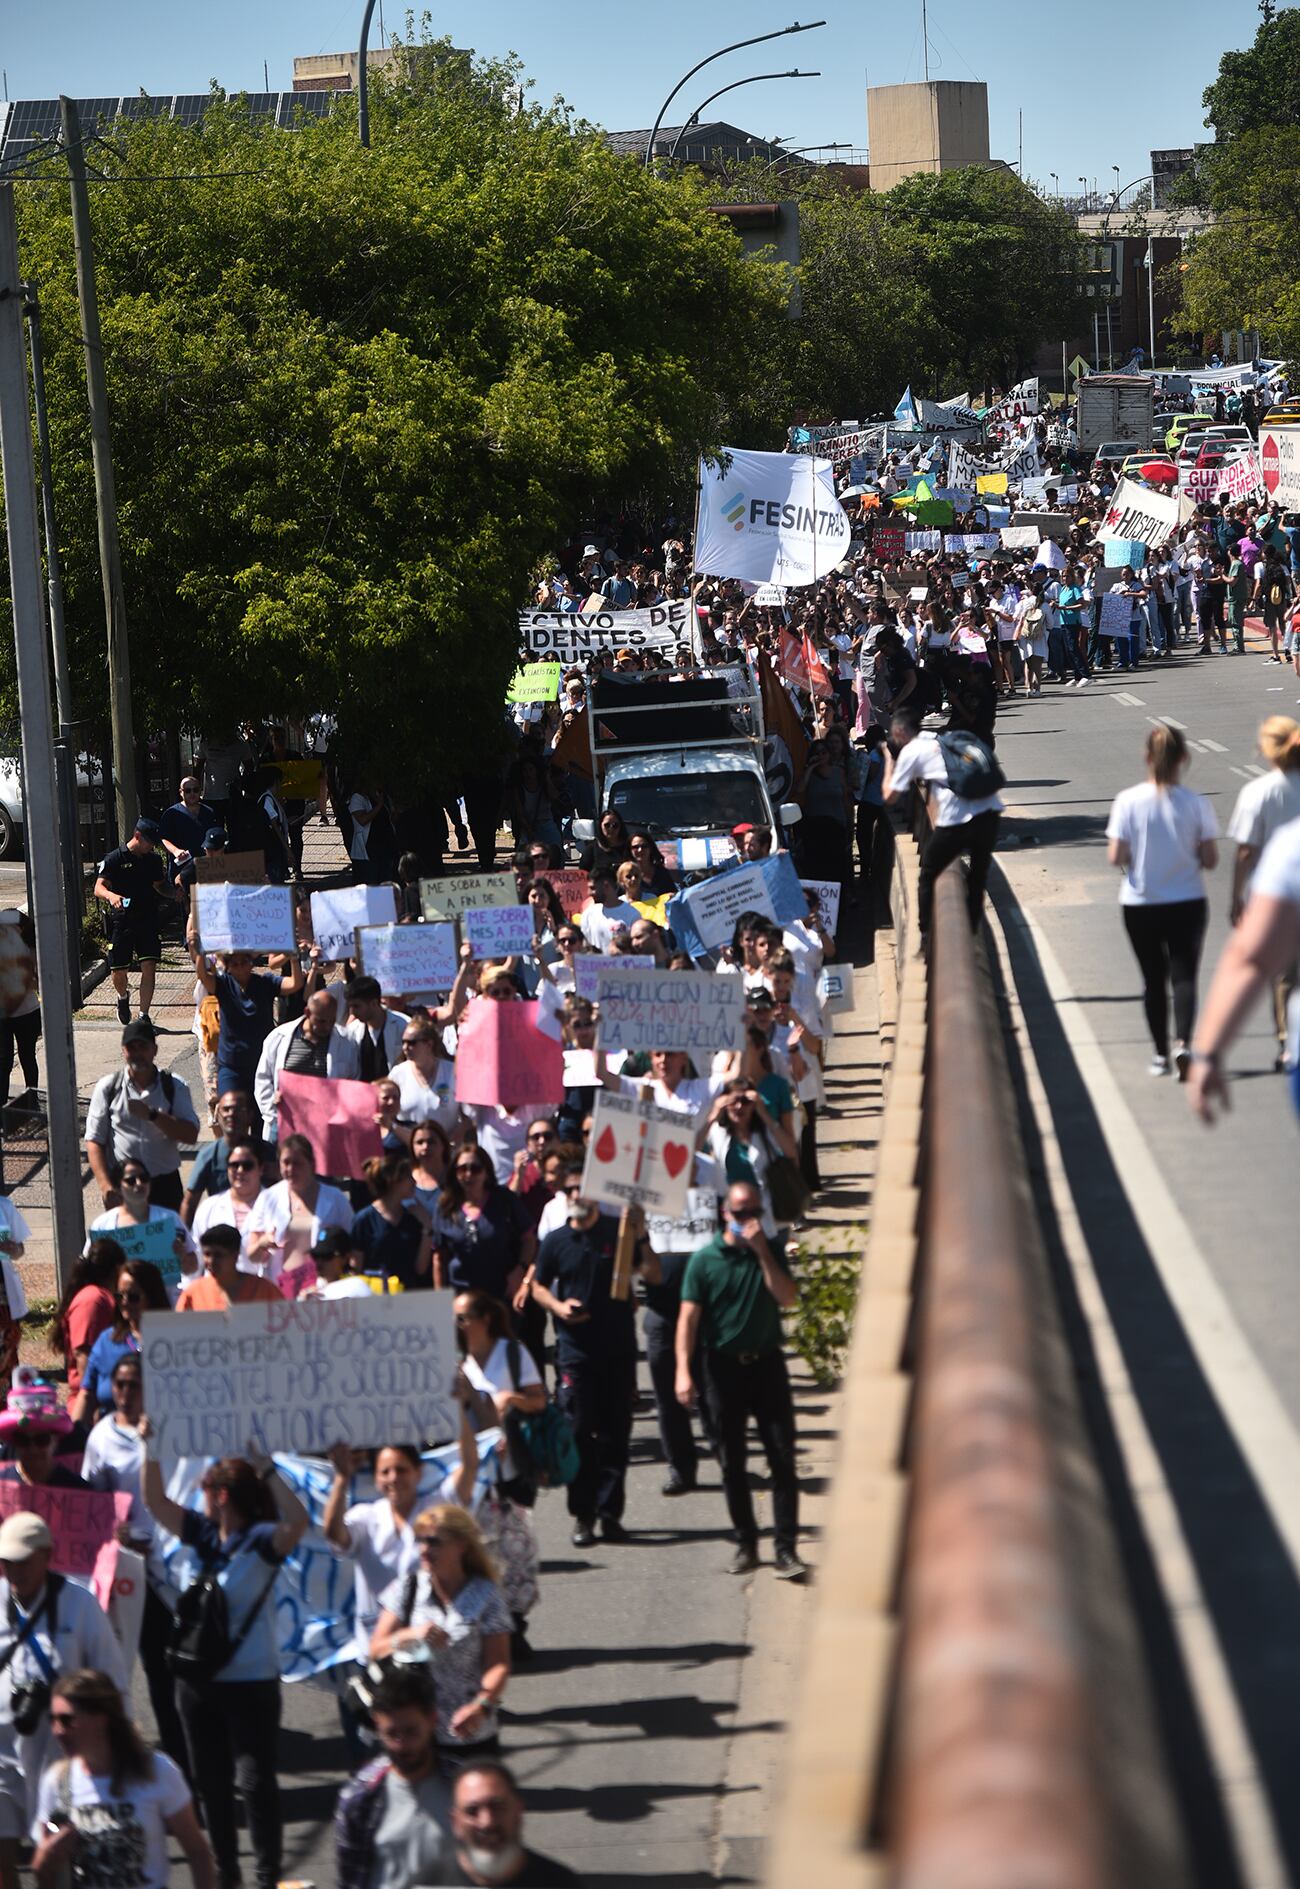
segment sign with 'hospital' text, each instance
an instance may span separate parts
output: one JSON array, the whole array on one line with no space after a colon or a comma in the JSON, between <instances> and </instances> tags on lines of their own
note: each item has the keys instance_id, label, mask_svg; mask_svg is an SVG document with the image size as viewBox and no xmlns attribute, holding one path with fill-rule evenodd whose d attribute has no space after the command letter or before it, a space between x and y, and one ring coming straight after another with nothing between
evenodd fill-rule
<instances>
[{"instance_id":1,"label":"sign with 'hospital' text","mask_svg":"<svg viewBox=\"0 0 1300 1889\"><path fill-rule=\"evenodd\" d=\"M140 1326L145 1395L160 1458L242 1456L248 1447L323 1457L337 1441L363 1449L444 1439L456 1433L452 1387L458 1363L450 1293L423 1292L361 1298L244 1303L221 1312L145 1313Z\"/></svg>"},{"instance_id":2,"label":"sign with 'hospital' text","mask_svg":"<svg viewBox=\"0 0 1300 1889\"><path fill-rule=\"evenodd\" d=\"M850 551L850 522L835 492L832 462L805 454L758 452L726 448L717 464L701 460L696 558L696 570L714 576L793 586L810 585L837 568Z\"/></svg>"},{"instance_id":3,"label":"sign with 'hospital' text","mask_svg":"<svg viewBox=\"0 0 1300 1889\"><path fill-rule=\"evenodd\" d=\"M1124 479L1114 494L1102 525L1096 533L1098 540L1123 539L1141 542L1150 547L1161 546L1177 525L1179 502L1176 494L1165 495L1138 481Z\"/></svg>"}]
</instances>

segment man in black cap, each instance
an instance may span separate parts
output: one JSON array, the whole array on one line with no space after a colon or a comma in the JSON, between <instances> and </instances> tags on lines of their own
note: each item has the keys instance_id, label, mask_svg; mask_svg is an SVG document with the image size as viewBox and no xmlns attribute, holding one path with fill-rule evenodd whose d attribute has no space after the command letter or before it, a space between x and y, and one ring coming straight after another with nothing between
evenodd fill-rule
<instances>
[{"instance_id":1,"label":"man in black cap","mask_svg":"<svg viewBox=\"0 0 1300 1889\"><path fill-rule=\"evenodd\" d=\"M117 1177L128 1158L139 1162L151 1176L150 1203L179 1210L182 1199L180 1164L182 1145L193 1145L198 1140L198 1124L188 1087L179 1077L156 1068L157 1040L152 1023L142 1018L129 1023L122 1033L123 1067L97 1081L87 1110L86 1157L106 1210L121 1203Z\"/></svg>"},{"instance_id":2,"label":"man in black cap","mask_svg":"<svg viewBox=\"0 0 1300 1889\"><path fill-rule=\"evenodd\" d=\"M157 963L161 953L158 898L179 898L179 892L167 883L164 867L157 851L161 832L155 821L141 816L127 844L110 852L101 864L93 895L108 904L109 964L117 1001L118 1021L124 1025L131 1021L128 969L137 962L140 967L139 1016L148 1020L154 989Z\"/></svg>"}]
</instances>

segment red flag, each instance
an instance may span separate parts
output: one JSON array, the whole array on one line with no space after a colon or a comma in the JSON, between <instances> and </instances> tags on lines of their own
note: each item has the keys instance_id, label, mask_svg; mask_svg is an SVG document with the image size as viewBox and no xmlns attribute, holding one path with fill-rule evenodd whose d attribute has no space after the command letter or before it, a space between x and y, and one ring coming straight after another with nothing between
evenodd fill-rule
<instances>
[{"instance_id":1,"label":"red flag","mask_svg":"<svg viewBox=\"0 0 1300 1889\"><path fill-rule=\"evenodd\" d=\"M810 685L805 652L806 639L797 638L787 627L780 630L777 668L782 677L794 686L807 691Z\"/></svg>"},{"instance_id":2,"label":"red flag","mask_svg":"<svg viewBox=\"0 0 1300 1889\"><path fill-rule=\"evenodd\" d=\"M813 644L810 635L805 631L802 638L802 649L803 663L807 679L804 685L809 688L814 696L829 697L834 693L833 686L824 664Z\"/></svg>"}]
</instances>

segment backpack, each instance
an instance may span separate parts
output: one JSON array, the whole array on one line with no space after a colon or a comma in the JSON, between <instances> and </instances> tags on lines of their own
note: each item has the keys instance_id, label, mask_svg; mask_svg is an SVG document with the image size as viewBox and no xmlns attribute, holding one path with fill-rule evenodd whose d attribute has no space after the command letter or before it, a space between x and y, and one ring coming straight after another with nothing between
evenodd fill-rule
<instances>
[{"instance_id":1,"label":"backpack","mask_svg":"<svg viewBox=\"0 0 1300 1889\"><path fill-rule=\"evenodd\" d=\"M120 1067L112 1076L107 1093L107 1098L110 1110L121 1093L126 1080L126 1067ZM175 1094L175 1080L168 1070L158 1070L168 1113L172 1111Z\"/></svg>"},{"instance_id":2,"label":"backpack","mask_svg":"<svg viewBox=\"0 0 1300 1889\"><path fill-rule=\"evenodd\" d=\"M979 736L968 730L952 729L939 734L936 740L946 769L948 790L965 799L972 800L993 796L1005 783L1005 775L988 744Z\"/></svg>"},{"instance_id":3,"label":"backpack","mask_svg":"<svg viewBox=\"0 0 1300 1889\"><path fill-rule=\"evenodd\" d=\"M503 1427L517 1463L530 1466L537 1482L549 1486L568 1486L576 1479L581 1463L572 1424L550 1398L540 1412L523 1416L518 1411L510 1411ZM507 1360L514 1388L519 1389L519 1342L512 1338L507 1341ZM516 1478L516 1486L506 1491L526 1506L531 1506L516 1487L529 1479L526 1474Z\"/></svg>"},{"instance_id":4,"label":"backpack","mask_svg":"<svg viewBox=\"0 0 1300 1889\"><path fill-rule=\"evenodd\" d=\"M370 1660L363 1655L354 1671L347 1676L344 1690L347 1704L361 1725L368 1728L372 1725L372 1703L375 1687L381 1678L394 1669L393 1655L377 1660ZM413 1614L420 1572L418 1565L408 1571L404 1577L397 1614L400 1626L409 1627Z\"/></svg>"},{"instance_id":5,"label":"backpack","mask_svg":"<svg viewBox=\"0 0 1300 1889\"><path fill-rule=\"evenodd\" d=\"M200 1688L212 1682L236 1655L244 1643L273 1588L280 1570L276 1563L237 1635L231 1636L227 1598L219 1582L216 1562L206 1562L194 1582L178 1596L166 1656L172 1676Z\"/></svg>"},{"instance_id":6,"label":"backpack","mask_svg":"<svg viewBox=\"0 0 1300 1889\"><path fill-rule=\"evenodd\" d=\"M1284 590L1280 578L1276 578L1269 588L1268 595L1269 604L1274 607L1280 607L1284 601Z\"/></svg>"}]
</instances>

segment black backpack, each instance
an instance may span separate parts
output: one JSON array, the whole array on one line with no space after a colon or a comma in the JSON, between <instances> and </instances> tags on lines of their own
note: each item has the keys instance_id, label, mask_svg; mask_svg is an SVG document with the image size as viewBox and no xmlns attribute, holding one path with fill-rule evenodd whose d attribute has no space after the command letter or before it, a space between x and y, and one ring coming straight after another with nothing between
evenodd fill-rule
<instances>
[{"instance_id":1,"label":"black backpack","mask_svg":"<svg viewBox=\"0 0 1300 1889\"><path fill-rule=\"evenodd\" d=\"M280 1570L276 1563L237 1635L231 1637L227 1597L219 1582L216 1562L206 1562L194 1582L181 1593L176 1603L166 1661L174 1676L198 1688L211 1683L239 1652L271 1592Z\"/></svg>"},{"instance_id":2,"label":"black backpack","mask_svg":"<svg viewBox=\"0 0 1300 1889\"><path fill-rule=\"evenodd\" d=\"M176 1086L174 1077L168 1070L158 1070L167 1110L170 1114L173 1106ZM120 1094L126 1081L126 1071L124 1067L115 1071L106 1094L110 1109Z\"/></svg>"}]
</instances>

